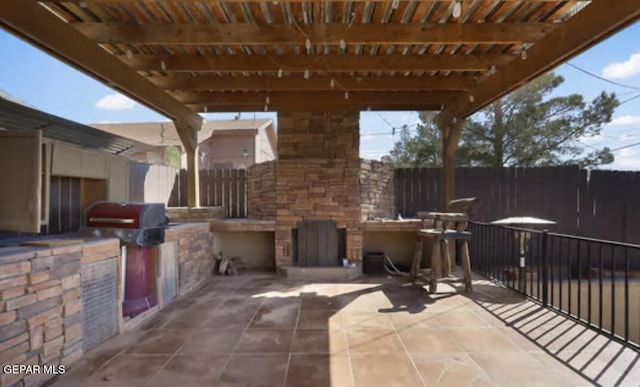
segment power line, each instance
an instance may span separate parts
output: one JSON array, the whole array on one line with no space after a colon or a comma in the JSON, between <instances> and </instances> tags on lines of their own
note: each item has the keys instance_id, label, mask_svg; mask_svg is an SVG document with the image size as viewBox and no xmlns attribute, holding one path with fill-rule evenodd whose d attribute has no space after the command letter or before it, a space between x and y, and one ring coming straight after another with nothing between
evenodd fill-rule
<instances>
[{"instance_id":1,"label":"power line","mask_svg":"<svg viewBox=\"0 0 640 387\"><path fill-rule=\"evenodd\" d=\"M640 142L636 142L638 143L635 143L620 147L611 150L609 151L614 152L625 149L637 146L640 146Z\"/></svg>"},{"instance_id":2,"label":"power line","mask_svg":"<svg viewBox=\"0 0 640 387\"><path fill-rule=\"evenodd\" d=\"M571 63L572 62L566 62L567 65L577 70L595 78L600 80L617 86L635 90L640 90L640 87L623 84L618 82L612 81L606 78L600 76L580 67Z\"/></svg>"}]
</instances>

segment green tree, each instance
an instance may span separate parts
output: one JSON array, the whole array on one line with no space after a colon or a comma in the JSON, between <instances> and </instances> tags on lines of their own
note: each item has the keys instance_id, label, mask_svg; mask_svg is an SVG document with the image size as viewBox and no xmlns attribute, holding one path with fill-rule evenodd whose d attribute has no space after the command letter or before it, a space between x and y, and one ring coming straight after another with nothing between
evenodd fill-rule
<instances>
[{"instance_id":1,"label":"green tree","mask_svg":"<svg viewBox=\"0 0 640 387\"><path fill-rule=\"evenodd\" d=\"M613 114L619 103L615 95L603 92L590 103L586 102L581 94L552 97L552 93L565 79L553 73L547 73L486 107L477 114L466 120L456 158L457 166L537 166L576 165L591 167L614 162L614 157L609 148L589 149L579 141L586 137L598 135L606 123L610 122ZM400 139L385 160L402 167L441 167L441 141L439 131L433 123L434 113L420 113L421 122L413 136L405 127L400 133Z\"/></svg>"},{"instance_id":2,"label":"green tree","mask_svg":"<svg viewBox=\"0 0 640 387\"><path fill-rule=\"evenodd\" d=\"M181 156L180 152L178 148L174 146L169 146L165 148L164 159L164 160L167 165L177 169L181 168Z\"/></svg>"}]
</instances>

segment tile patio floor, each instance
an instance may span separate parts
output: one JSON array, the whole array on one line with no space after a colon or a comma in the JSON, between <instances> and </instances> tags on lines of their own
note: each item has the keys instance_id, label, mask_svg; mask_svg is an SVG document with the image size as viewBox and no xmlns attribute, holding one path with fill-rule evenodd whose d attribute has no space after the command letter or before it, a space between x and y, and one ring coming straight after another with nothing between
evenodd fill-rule
<instances>
[{"instance_id":1,"label":"tile patio floor","mask_svg":"<svg viewBox=\"0 0 640 387\"><path fill-rule=\"evenodd\" d=\"M261 274L238 277L217 277L195 292L171 305L138 331L115 337L88 354L72 369L51 384L57 386L132 386L143 385L164 387L219 386L364 386L368 387L415 386L640 386L640 355L485 280L475 279L473 296L458 294L452 285L442 284L437 295L429 295L421 286L407 286L401 278L366 278L347 283L292 283Z\"/></svg>"}]
</instances>

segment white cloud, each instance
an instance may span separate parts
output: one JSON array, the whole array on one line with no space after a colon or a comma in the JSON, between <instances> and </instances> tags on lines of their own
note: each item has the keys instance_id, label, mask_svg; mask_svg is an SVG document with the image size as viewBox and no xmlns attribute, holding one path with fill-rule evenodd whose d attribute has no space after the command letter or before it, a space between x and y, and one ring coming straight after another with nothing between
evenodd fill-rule
<instances>
[{"instance_id":1,"label":"white cloud","mask_svg":"<svg viewBox=\"0 0 640 387\"><path fill-rule=\"evenodd\" d=\"M111 94L104 97L97 102L96 101L95 107L106 110L126 110L134 108L136 106L136 102L125 96L121 94Z\"/></svg>"},{"instance_id":2,"label":"white cloud","mask_svg":"<svg viewBox=\"0 0 640 387\"><path fill-rule=\"evenodd\" d=\"M618 140L621 141L629 140L634 139L638 136L631 134L626 134L618 136Z\"/></svg>"},{"instance_id":3,"label":"white cloud","mask_svg":"<svg viewBox=\"0 0 640 387\"><path fill-rule=\"evenodd\" d=\"M640 53L636 53L631 55L627 61L611 63L604 67L602 71L602 75L607 78L620 79L629 78L637 74L640 74Z\"/></svg>"},{"instance_id":4,"label":"white cloud","mask_svg":"<svg viewBox=\"0 0 640 387\"><path fill-rule=\"evenodd\" d=\"M609 165L603 167L609 169L634 170L640 170L640 153L637 148L633 148L629 148L621 149L620 151L614 152L615 158L614 164Z\"/></svg>"},{"instance_id":5,"label":"white cloud","mask_svg":"<svg viewBox=\"0 0 640 387\"><path fill-rule=\"evenodd\" d=\"M603 136L601 135L586 135L581 137L581 142L586 143L591 145L602 142L603 140Z\"/></svg>"},{"instance_id":6,"label":"white cloud","mask_svg":"<svg viewBox=\"0 0 640 387\"><path fill-rule=\"evenodd\" d=\"M640 125L640 116L636 116L627 115L614 118L608 125L616 126L629 125Z\"/></svg>"}]
</instances>

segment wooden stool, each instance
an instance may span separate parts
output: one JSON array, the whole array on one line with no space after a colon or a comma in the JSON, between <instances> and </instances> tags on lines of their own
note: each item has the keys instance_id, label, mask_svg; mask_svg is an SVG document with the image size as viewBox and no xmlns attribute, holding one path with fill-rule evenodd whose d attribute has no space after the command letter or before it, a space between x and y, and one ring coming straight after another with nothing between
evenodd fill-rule
<instances>
[{"instance_id":1,"label":"wooden stool","mask_svg":"<svg viewBox=\"0 0 640 387\"><path fill-rule=\"evenodd\" d=\"M457 240L461 240L461 257L463 272L463 281L466 291L472 291L470 261L468 249L468 241L472 235L466 231L468 217L464 214L452 213L421 213L423 219L432 219L434 228L428 229L422 229L418 232L415 251L410 276L411 283L416 281L422 260L423 238L431 238L434 240L431 258L431 268L429 284L429 291L433 293L437 292L438 277L439 273L443 278L449 277L452 264L449 245Z\"/></svg>"}]
</instances>

